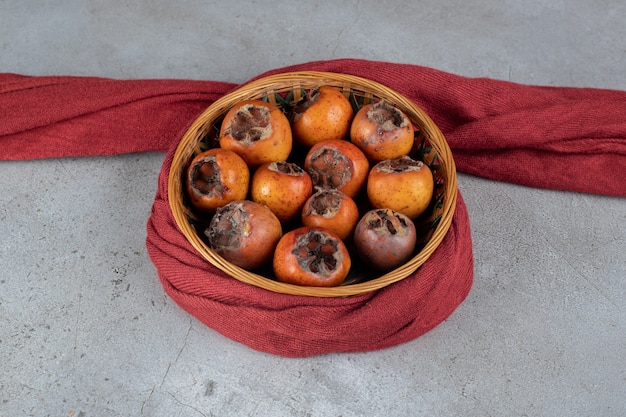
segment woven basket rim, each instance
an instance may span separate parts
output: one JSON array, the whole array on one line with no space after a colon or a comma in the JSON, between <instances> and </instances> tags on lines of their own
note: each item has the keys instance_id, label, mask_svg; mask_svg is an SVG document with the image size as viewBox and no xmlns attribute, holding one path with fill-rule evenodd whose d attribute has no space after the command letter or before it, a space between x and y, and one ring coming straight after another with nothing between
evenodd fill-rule
<instances>
[{"instance_id":1,"label":"woven basket rim","mask_svg":"<svg viewBox=\"0 0 626 417\"><path fill-rule=\"evenodd\" d=\"M442 133L429 116L411 100L394 90L380 83L361 77L340 73L317 71L299 71L280 73L252 80L223 96L210 105L197 117L184 134L175 150L168 178L168 202L177 226L196 250L209 262L228 275L245 283L273 292L301 296L326 297L341 297L361 295L378 290L410 276L429 258L443 240L451 225L457 198L457 184L456 169L451 151ZM436 149L442 169L445 173L443 206L441 218L428 242L414 257L405 264L376 278L363 282L335 287L312 287L283 283L244 269L228 262L208 247L200 238L187 220L181 197L181 171L189 162L191 152L190 147L197 138L208 122L214 122L224 115L235 103L251 97L263 96L271 102L274 98L274 94L290 90L295 92L295 100L301 89L307 89L323 85L332 85L345 92L357 93L362 97L374 99L384 99L402 109Z\"/></svg>"}]
</instances>

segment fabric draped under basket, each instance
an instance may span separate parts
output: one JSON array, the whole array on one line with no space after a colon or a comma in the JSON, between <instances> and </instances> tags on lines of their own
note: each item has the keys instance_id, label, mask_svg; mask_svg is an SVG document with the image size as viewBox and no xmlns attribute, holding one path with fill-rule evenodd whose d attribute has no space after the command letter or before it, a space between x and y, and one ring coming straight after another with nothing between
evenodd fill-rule
<instances>
[{"instance_id":1,"label":"fabric draped under basket","mask_svg":"<svg viewBox=\"0 0 626 417\"><path fill-rule=\"evenodd\" d=\"M227 275L205 260L187 241L178 228L169 210L167 194L167 179L172 157L171 151L162 168L154 204L147 228L147 247L165 290L181 307L206 325L228 337L257 350L289 357L298 357L334 352L352 352L374 350L392 346L414 339L439 324L449 316L467 295L471 287L473 275L472 245L467 211L460 194L451 227L444 240L428 261L409 277L375 292L357 296L333 298L307 297L275 293L243 283Z\"/></svg>"},{"instance_id":2,"label":"fabric draped under basket","mask_svg":"<svg viewBox=\"0 0 626 417\"><path fill-rule=\"evenodd\" d=\"M460 194L451 227L438 249L413 275L375 292L350 297L322 298L279 294L245 284L220 272L197 253L177 227L167 200L167 178L175 148L186 128L212 102L237 86L217 81L172 80L120 80L90 77L52 76L31 77L15 74L0 74L0 108L4 111L0 132L0 159L28 159L88 155L107 155L155 150L167 152L158 180L158 188L147 226L147 249L165 291L181 308L221 334L256 350L289 357L301 357L327 353L369 351L393 346L415 339L444 321L469 294L473 278L472 244L467 210ZM350 59L306 63L270 71L258 77L283 72L309 70L345 73L372 79L410 98L432 118L448 140L458 171L491 179L536 187L626 197L626 92L588 88L530 86L484 78L468 78L420 66Z\"/></svg>"}]
</instances>

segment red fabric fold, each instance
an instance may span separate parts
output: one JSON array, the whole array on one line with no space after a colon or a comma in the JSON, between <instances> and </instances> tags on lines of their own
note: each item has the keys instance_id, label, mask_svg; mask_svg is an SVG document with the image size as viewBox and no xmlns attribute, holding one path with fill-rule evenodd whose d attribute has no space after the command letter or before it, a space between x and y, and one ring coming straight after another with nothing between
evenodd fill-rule
<instances>
[{"instance_id":1,"label":"red fabric fold","mask_svg":"<svg viewBox=\"0 0 626 417\"><path fill-rule=\"evenodd\" d=\"M119 80L91 77L54 76L36 77L13 74L0 74L0 108L3 112L0 127L0 159L14 160L74 156L110 155L155 150L165 152L180 139L182 130L193 121L204 108L233 88L233 84L214 81L168 80Z\"/></svg>"},{"instance_id":2,"label":"red fabric fold","mask_svg":"<svg viewBox=\"0 0 626 417\"><path fill-rule=\"evenodd\" d=\"M147 247L166 293L183 309L209 327L230 338L256 350L288 357L301 357L334 352L352 352L369 351L389 347L412 340L435 327L448 317L468 295L473 281L473 263L471 237L467 210L460 195L450 231L440 246L416 274L381 290L360 296L337 298L321 298L296 296L273 293L241 282L225 274L204 260L186 240L176 225L169 209L167 198L167 179L173 155L171 151L166 158L159 179L159 185L147 229L148 234Z\"/></svg>"},{"instance_id":3,"label":"red fabric fold","mask_svg":"<svg viewBox=\"0 0 626 417\"><path fill-rule=\"evenodd\" d=\"M235 88L234 84L216 81L172 80L119 80L103 78L58 76L37 77L0 73L0 159L27 159L90 155L106 155L154 150L168 152L158 180L158 188L147 228L147 247L165 291L184 309L214 330L255 349L292 358L325 353L365 351L388 347L414 339L444 321L468 295L474 276L469 218L460 194L450 232L429 260L409 278L370 294L344 298L299 297L273 293L236 281L205 261L178 230L167 202L167 179L175 147L188 125L213 101ZM626 96L626 92L602 89L530 86L483 78L468 78L420 66L348 59L307 63L270 71L258 77L286 71L313 70L346 73L369 78L394 89L416 102L442 130L451 147L459 171L491 179L538 187L626 197Z\"/></svg>"},{"instance_id":4,"label":"red fabric fold","mask_svg":"<svg viewBox=\"0 0 626 417\"><path fill-rule=\"evenodd\" d=\"M451 147L459 171L491 179L537 187L626 197L626 181L621 173L626 172L626 92L607 89L531 86L484 78L468 78L420 66L349 59L306 63L274 70L260 75L299 70L333 71L365 77L389 86L413 100L430 115L443 132ZM152 150L166 151L176 143L185 127L210 103L234 88L234 84L215 81L171 80L119 80L89 77L32 77L13 74L0 74L0 107L5 115L0 130L0 159L26 159L84 155L104 155Z\"/></svg>"}]
</instances>

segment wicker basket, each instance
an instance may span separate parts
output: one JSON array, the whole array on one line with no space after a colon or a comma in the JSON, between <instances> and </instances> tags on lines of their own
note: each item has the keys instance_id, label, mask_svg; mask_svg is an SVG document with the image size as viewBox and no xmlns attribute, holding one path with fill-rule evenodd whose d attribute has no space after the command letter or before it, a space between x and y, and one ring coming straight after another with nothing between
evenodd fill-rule
<instances>
[{"instance_id":1,"label":"wicker basket","mask_svg":"<svg viewBox=\"0 0 626 417\"><path fill-rule=\"evenodd\" d=\"M294 295L324 297L342 297L362 294L377 290L407 277L417 270L430 256L442 241L451 224L457 197L457 180L455 166L450 149L439 129L427 115L411 101L389 88L370 80L346 74L306 71L273 75L253 81L219 99L206 109L193 123L185 133L175 151L168 180L169 204L176 222L185 236L206 260L234 278L246 283L275 292ZM416 155L429 165L435 176L435 191L431 207L415 223L423 238L416 249L414 257L400 267L381 276L368 276L364 270L351 273L344 284L338 287L308 287L277 282L270 271L250 272L228 262L212 250L197 232L198 217L186 200L184 189L184 174L192 158L198 153L208 148L217 146L217 134L223 116L235 104L246 99L263 99L286 109L301 99L311 88L324 85L333 86L343 91L356 109L369 102L383 99L405 112L417 128L416 141ZM358 259L352 263L358 265Z\"/></svg>"}]
</instances>

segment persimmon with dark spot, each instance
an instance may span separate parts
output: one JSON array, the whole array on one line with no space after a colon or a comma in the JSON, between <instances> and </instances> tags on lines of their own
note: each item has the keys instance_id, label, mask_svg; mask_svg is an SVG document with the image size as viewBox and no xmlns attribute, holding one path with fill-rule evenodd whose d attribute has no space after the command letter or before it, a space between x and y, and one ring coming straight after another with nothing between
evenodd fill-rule
<instances>
[{"instance_id":1,"label":"persimmon with dark spot","mask_svg":"<svg viewBox=\"0 0 626 417\"><path fill-rule=\"evenodd\" d=\"M291 127L288 119L278 107L261 100L244 100L231 108L225 116L220 129L219 143L221 148L233 151L241 156L251 168L255 168L266 162L279 161L286 161L291 152L293 143Z\"/></svg>"},{"instance_id":2,"label":"persimmon with dark spot","mask_svg":"<svg viewBox=\"0 0 626 417\"><path fill-rule=\"evenodd\" d=\"M300 215L302 209L307 199L313 194L313 186L309 174L296 164L291 162L272 162L264 164L257 168L252 177L250 187L250 195L252 200L265 205L271 209L281 222L287 222Z\"/></svg>"},{"instance_id":3,"label":"persimmon with dark spot","mask_svg":"<svg viewBox=\"0 0 626 417\"><path fill-rule=\"evenodd\" d=\"M352 122L350 132L350 139L367 157L371 161L375 163L383 160L397 158L409 154L414 145L414 128L408 117L399 109L383 101L365 105L358 111Z\"/></svg>"},{"instance_id":4,"label":"persimmon with dark spot","mask_svg":"<svg viewBox=\"0 0 626 417\"><path fill-rule=\"evenodd\" d=\"M301 217L303 226L317 227L321 227L329 230L335 233L344 241L351 236L359 219L359 210L357 205L353 199L337 189L322 189L318 188L306 202L302 210Z\"/></svg>"},{"instance_id":5,"label":"persimmon with dark spot","mask_svg":"<svg viewBox=\"0 0 626 417\"><path fill-rule=\"evenodd\" d=\"M353 239L357 254L365 264L379 271L387 272L404 264L412 257L415 248L417 236L415 226L411 219L401 213L388 209L374 209L367 212L358 223L355 229Z\"/></svg>"},{"instance_id":6,"label":"persimmon with dark spot","mask_svg":"<svg viewBox=\"0 0 626 417\"><path fill-rule=\"evenodd\" d=\"M198 154L191 162L186 172L186 192L193 207L203 212L212 212L231 201L245 199L248 192L250 173L247 165L243 159L234 152L218 148L214 148Z\"/></svg>"},{"instance_id":7,"label":"persimmon with dark spot","mask_svg":"<svg viewBox=\"0 0 626 417\"><path fill-rule=\"evenodd\" d=\"M332 188L340 190L350 197L355 197L364 187L370 167L368 159L355 145L345 140L329 140L315 144L305 155L304 168L310 175L314 185L323 188Z\"/></svg>"},{"instance_id":8,"label":"persimmon with dark spot","mask_svg":"<svg viewBox=\"0 0 626 417\"><path fill-rule=\"evenodd\" d=\"M287 232L280 240L276 247L273 259L273 270L278 281L297 285L321 287L330 287L337 286L344 282L351 268L351 260L350 255L344 243L338 236L324 228L307 227L303 226Z\"/></svg>"},{"instance_id":9,"label":"persimmon with dark spot","mask_svg":"<svg viewBox=\"0 0 626 417\"><path fill-rule=\"evenodd\" d=\"M226 260L247 270L254 270L270 263L273 257L274 250L282 235L282 226L280 222L270 209L263 205L248 200L232 201L217 210L208 227L203 232L209 243L209 247Z\"/></svg>"},{"instance_id":10,"label":"persimmon with dark spot","mask_svg":"<svg viewBox=\"0 0 626 417\"><path fill-rule=\"evenodd\" d=\"M367 187L367 197L374 208L390 208L404 214L413 219L424 213L429 206L432 199L434 188L434 180L432 172L428 166L421 161L413 159L408 156L404 156L399 158L378 162L371 170L368 176Z\"/></svg>"}]
</instances>

